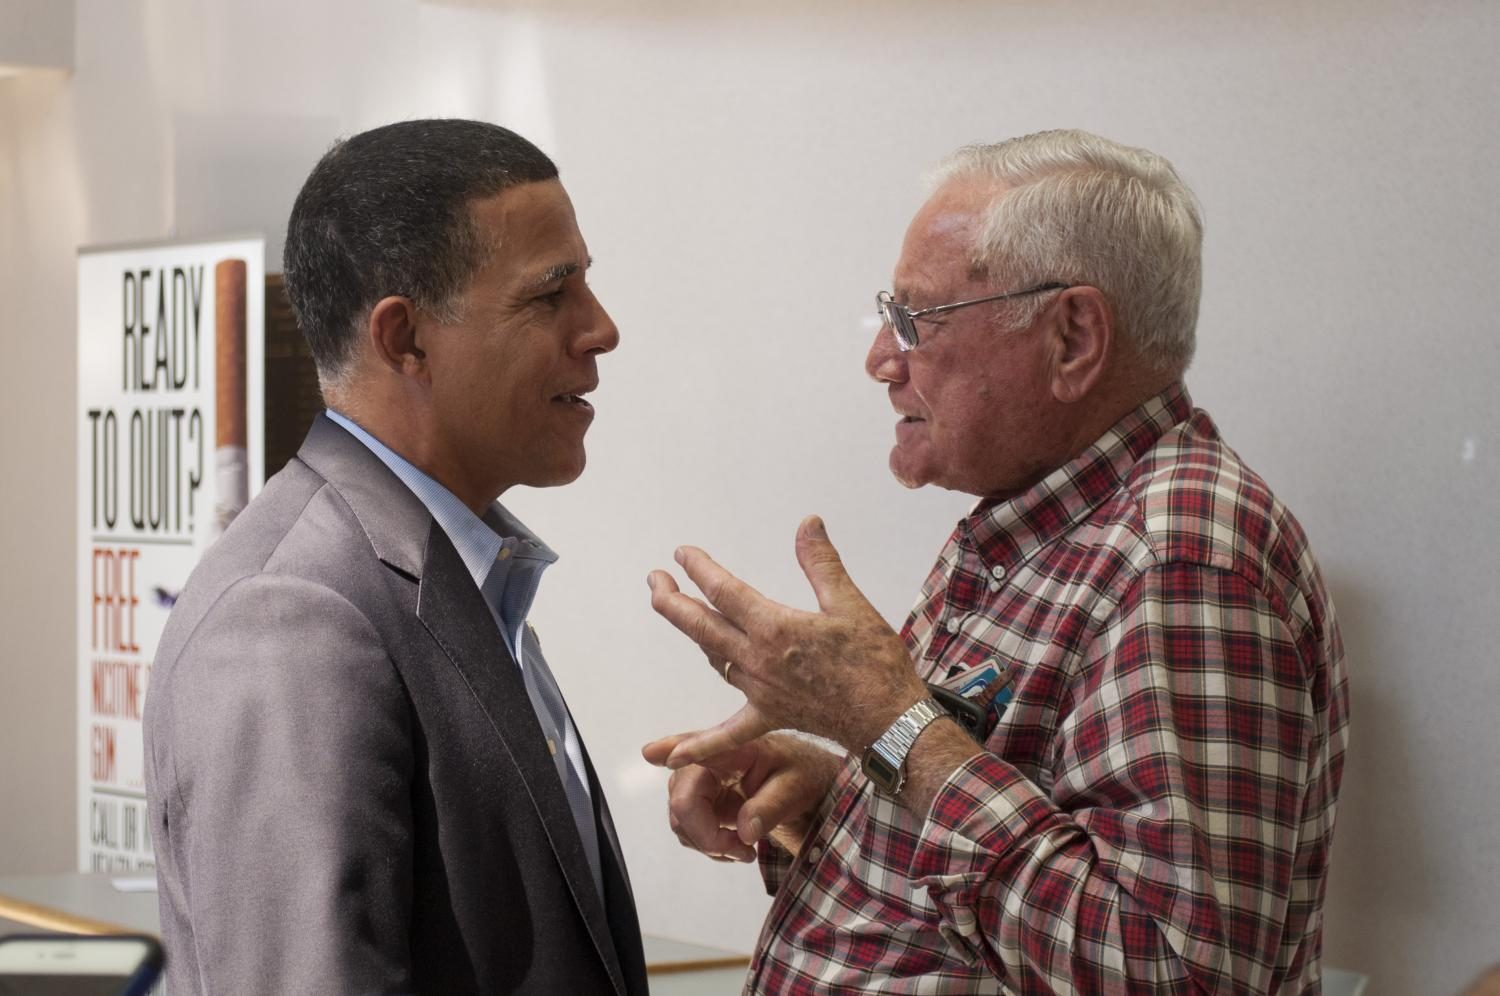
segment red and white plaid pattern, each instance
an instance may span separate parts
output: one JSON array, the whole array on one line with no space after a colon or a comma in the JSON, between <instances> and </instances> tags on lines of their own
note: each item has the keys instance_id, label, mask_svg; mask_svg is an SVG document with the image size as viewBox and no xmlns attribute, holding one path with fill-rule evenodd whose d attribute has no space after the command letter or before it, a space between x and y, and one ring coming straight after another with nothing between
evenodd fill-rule
<instances>
[{"instance_id":1,"label":"red and white plaid pattern","mask_svg":"<svg viewBox=\"0 0 1500 996\"><path fill-rule=\"evenodd\" d=\"M1347 731L1348 700L1341 642L1328 596L1300 526L1177 385L1127 416L1090 450L1013 500L981 502L950 536L902 633L924 677L934 681L992 660L1016 669L1015 698L980 754L953 774L927 814L912 814L875 790L849 761L797 863L763 845L762 870L775 896L745 990L754 993L1306 993L1319 991L1323 896Z\"/></svg>"}]
</instances>

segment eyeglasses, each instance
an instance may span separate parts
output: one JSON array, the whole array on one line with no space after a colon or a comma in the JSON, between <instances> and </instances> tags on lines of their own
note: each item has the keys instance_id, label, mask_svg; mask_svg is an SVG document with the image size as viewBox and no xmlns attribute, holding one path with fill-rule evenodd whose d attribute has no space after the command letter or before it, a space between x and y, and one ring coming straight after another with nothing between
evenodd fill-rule
<instances>
[{"instance_id":1,"label":"eyeglasses","mask_svg":"<svg viewBox=\"0 0 1500 996\"><path fill-rule=\"evenodd\" d=\"M915 323L916 319L947 312L975 305L1035 294L1054 290L1067 289L1074 285L1057 282L1049 282L1031 288L970 300L912 311L905 305L895 302L890 293L883 291L877 294L877 306L884 323L891 327L899 349L907 352L918 345L919 338Z\"/></svg>"}]
</instances>

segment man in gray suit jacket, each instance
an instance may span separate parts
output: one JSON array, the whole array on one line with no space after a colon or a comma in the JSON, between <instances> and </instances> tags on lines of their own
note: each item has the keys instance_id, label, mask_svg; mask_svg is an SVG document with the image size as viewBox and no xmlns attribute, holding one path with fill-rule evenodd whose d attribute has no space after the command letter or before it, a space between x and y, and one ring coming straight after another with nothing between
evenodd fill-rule
<instances>
[{"instance_id":1,"label":"man in gray suit jacket","mask_svg":"<svg viewBox=\"0 0 1500 996\"><path fill-rule=\"evenodd\" d=\"M618 331L584 281L590 258L554 164L528 141L500 127L471 121L413 121L372 130L336 145L315 167L293 207L284 256L288 292L316 360L328 412L316 420L297 458L272 479L204 558L173 611L159 647L146 715L147 779L170 993L646 993L645 966L632 894L604 795L526 615L551 551L494 500L511 485L564 485L581 474L598 356L616 347Z\"/></svg>"}]
</instances>

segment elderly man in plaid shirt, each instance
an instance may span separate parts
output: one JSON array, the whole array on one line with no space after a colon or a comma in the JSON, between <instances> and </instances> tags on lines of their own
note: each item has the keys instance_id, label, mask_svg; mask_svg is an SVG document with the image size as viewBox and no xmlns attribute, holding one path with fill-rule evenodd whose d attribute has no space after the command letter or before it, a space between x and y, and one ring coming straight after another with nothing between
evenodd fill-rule
<instances>
[{"instance_id":1,"label":"elderly man in plaid shirt","mask_svg":"<svg viewBox=\"0 0 1500 996\"><path fill-rule=\"evenodd\" d=\"M651 573L652 606L697 643L748 704L718 728L648 744L646 757L675 769L670 789L671 824L685 844L723 859L758 860L774 897L745 990L756 993L1315 993L1320 991L1321 913L1347 732L1348 698L1339 632L1323 581L1300 525L1192 402L1181 379L1192 355L1200 286L1201 223L1193 197L1164 158L1081 132L1051 132L958 151L938 168L934 192L910 224L866 367L900 415L890 467L901 483L959 489L980 499L949 536L901 633L892 632L859 592L816 516L799 526L795 548L821 610L801 613L766 599L692 546L675 557L708 602L684 595L665 571ZM837 755L794 733L802 730L843 746Z\"/></svg>"}]
</instances>

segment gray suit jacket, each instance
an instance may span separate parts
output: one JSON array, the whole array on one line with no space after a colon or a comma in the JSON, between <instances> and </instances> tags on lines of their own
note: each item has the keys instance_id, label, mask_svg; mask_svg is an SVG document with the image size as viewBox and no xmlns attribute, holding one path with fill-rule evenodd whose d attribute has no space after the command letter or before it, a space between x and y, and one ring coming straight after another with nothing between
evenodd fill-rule
<instances>
[{"instance_id":1,"label":"gray suit jacket","mask_svg":"<svg viewBox=\"0 0 1500 996\"><path fill-rule=\"evenodd\" d=\"M595 887L568 803L519 673L470 574L423 504L360 442L320 415L296 459L272 480L204 557L170 616L157 653L145 718L147 792L160 884L159 901L171 996L205 993L647 993L645 968L634 904L614 828L592 765L588 764L606 885L604 902Z\"/></svg>"}]
</instances>

